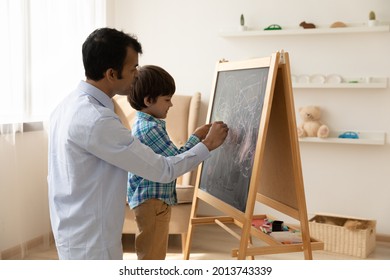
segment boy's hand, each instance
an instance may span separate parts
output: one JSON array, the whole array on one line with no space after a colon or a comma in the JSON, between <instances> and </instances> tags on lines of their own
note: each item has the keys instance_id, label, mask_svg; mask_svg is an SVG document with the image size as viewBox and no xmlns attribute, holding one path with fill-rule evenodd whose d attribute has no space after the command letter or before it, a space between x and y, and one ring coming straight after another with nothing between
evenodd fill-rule
<instances>
[{"instance_id":1,"label":"boy's hand","mask_svg":"<svg viewBox=\"0 0 390 280\"><path fill-rule=\"evenodd\" d=\"M194 132L193 134L199 138L201 140L205 139L205 138L209 131L211 127L211 124L206 124L202 126L197 128Z\"/></svg>"},{"instance_id":2,"label":"boy's hand","mask_svg":"<svg viewBox=\"0 0 390 280\"><path fill-rule=\"evenodd\" d=\"M215 149L221 145L224 141L227 136L229 128L228 128L226 124L221 121L217 121L212 124L212 125L207 135L203 141L202 141L205 146L211 151Z\"/></svg>"}]
</instances>

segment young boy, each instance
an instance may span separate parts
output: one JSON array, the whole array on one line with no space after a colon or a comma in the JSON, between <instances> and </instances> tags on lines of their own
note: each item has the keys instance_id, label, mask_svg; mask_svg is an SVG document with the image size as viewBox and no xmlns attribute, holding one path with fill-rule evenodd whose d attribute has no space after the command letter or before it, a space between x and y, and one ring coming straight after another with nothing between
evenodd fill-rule
<instances>
[{"instance_id":1,"label":"young boy","mask_svg":"<svg viewBox=\"0 0 390 280\"><path fill-rule=\"evenodd\" d=\"M131 106L137 110L137 118L135 123L132 128L132 132L135 137L139 138L141 142L149 146L156 153L165 156L173 156L184 152L190 149L206 137L211 125L205 125L198 128L189 138L183 147L177 148L170 139L167 133L164 119L166 118L169 108L173 106L171 99L176 89L174 80L170 74L160 67L152 65L148 65L140 68L137 76L134 80L128 99ZM150 260L165 259L168 241L169 224L171 212L171 205L177 204L176 189L176 181L165 184L150 181L129 172L128 193L128 202L130 207L134 212L138 230L135 241L135 247L138 259L143 260Z\"/></svg>"}]
</instances>

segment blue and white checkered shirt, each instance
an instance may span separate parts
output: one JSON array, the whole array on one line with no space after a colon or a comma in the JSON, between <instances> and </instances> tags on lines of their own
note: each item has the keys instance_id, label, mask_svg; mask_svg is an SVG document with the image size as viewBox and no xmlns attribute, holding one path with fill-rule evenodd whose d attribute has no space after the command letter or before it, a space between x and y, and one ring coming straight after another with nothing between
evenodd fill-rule
<instances>
[{"instance_id":1,"label":"blue and white checkered shirt","mask_svg":"<svg viewBox=\"0 0 390 280\"><path fill-rule=\"evenodd\" d=\"M146 113L138 111L136 121L132 128L133 135L139 139L143 143L150 147L155 153L165 156L173 156L185 152L200 142L200 140L196 135L191 135L183 147L179 148L176 147L169 137L166 130L166 124L164 120L158 119ZM149 199L155 198L162 200L169 205L177 204L176 187L176 181L165 184L147 180L139 176L129 173L128 188L128 201L130 208L134 208Z\"/></svg>"}]
</instances>

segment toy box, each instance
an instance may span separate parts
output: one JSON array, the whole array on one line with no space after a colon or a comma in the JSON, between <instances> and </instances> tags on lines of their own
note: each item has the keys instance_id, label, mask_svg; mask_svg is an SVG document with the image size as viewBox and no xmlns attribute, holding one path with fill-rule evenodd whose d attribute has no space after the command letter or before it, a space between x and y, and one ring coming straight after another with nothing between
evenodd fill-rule
<instances>
[{"instance_id":1,"label":"toy box","mask_svg":"<svg viewBox=\"0 0 390 280\"><path fill-rule=\"evenodd\" d=\"M377 221L351 217L343 217L326 214L318 214L309 220L309 228L311 237L324 242L324 250L342 254L350 255L356 257L365 258L375 249L376 241L375 243L376 235L376 222Z\"/></svg>"}]
</instances>

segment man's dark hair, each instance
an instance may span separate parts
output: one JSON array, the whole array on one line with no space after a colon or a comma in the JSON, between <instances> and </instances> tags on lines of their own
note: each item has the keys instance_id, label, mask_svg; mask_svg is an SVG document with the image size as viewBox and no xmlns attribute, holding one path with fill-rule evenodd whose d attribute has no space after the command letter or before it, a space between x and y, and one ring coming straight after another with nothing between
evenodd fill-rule
<instances>
[{"instance_id":1,"label":"man's dark hair","mask_svg":"<svg viewBox=\"0 0 390 280\"><path fill-rule=\"evenodd\" d=\"M136 77L134 78L130 92L128 96L128 100L130 104L134 109L139 110L147 107L144 102L144 98L147 97L153 104L159 96L172 96L175 92L176 88L174 79L169 73L162 68L154 65L145 65L139 69Z\"/></svg>"},{"instance_id":2,"label":"man's dark hair","mask_svg":"<svg viewBox=\"0 0 390 280\"><path fill-rule=\"evenodd\" d=\"M126 58L128 46L133 49L138 53L142 55L142 47L135 37L124 33L124 32L109 28L100 28L92 32L87 38L83 44L82 49L83 62L85 71L85 75L88 79L96 81L100 80L104 77L104 73L107 69L112 68L118 72L118 78L121 78L124 62Z\"/></svg>"}]
</instances>

